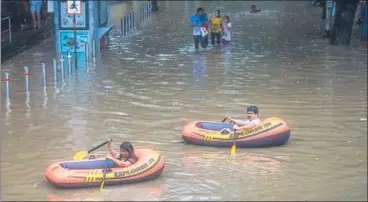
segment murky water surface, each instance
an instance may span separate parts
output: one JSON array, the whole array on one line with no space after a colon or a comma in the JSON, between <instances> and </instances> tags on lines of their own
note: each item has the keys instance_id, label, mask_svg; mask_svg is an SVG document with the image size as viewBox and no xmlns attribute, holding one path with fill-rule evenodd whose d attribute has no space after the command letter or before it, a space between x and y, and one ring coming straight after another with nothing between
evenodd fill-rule
<instances>
[{"instance_id":1,"label":"murky water surface","mask_svg":"<svg viewBox=\"0 0 368 202\"><path fill-rule=\"evenodd\" d=\"M11 72L11 106L1 116L1 191L3 200L46 200L53 196L84 200L345 200L367 200L367 71L366 44L353 39L351 48L332 47L320 36L322 24L320 9L308 7L306 2L256 2L257 6L265 11L253 15L246 13L252 2L239 2L159 1L160 12L153 15L139 27L138 32L124 39L118 31L111 33L109 46L95 66L87 71L82 69L62 86L52 87L52 56L53 43L51 39L3 64L3 69ZM102 193L97 189L59 190L51 187L45 180L44 171L50 163L71 158L74 152L93 147L108 138L115 140L114 146L123 141L130 141L138 148L152 148L163 152L166 160L166 167L161 177L153 181L137 184L109 187ZM229 156L229 149L195 146L183 144L180 135L180 127L185 122L198 119L220 121L227 112L241 118L249 104L259 105L261 118L276 116L286 121L291 127L292 135L288 144L281 147L257 149L239 149L235 160ZM195 52L188 18L199 5L204 7L211 17L216 9L230 15L233 26L233 40L231 45L226 47L213 47ZM29 66L31 73L31 91L28 101L24 90L23 65ZM43 60L48 68L48 87L45 93L41 87L40 64ZM107 150L102 148L96 154L105 154Z\"/></svg>"}]
</instances>

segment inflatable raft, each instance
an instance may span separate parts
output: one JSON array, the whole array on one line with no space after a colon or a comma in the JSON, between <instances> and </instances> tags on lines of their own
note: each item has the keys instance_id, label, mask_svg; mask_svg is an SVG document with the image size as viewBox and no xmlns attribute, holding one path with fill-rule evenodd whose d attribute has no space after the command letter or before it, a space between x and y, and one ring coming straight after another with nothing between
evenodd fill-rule
<instances>
[{"instance_id":1,"label":"inflatable raft","mask_svg":"<svg viewBox=\"0 0 368 202\"><path fill-rule=\"evenodd\" d=\"M262 123L256 127L235 136L236 140L236 146L245 148L258 147L262 147L279 146L285 144L288 140L291 134L289 126L285 122L279 118L275 117L271 117L262 121ZM227 128L233 131L233 125L229 123L214 122L202 121L193 121L183 127L182 132L182 137L187 143L191 144L212 146L223 147L232 147L234 139L234 135L230 133L221 133L221 129Z\"/></svg>"},{"instance_id":2,"label":"inflatable raft","mask_svg":"<svg viewBox=\"0 0 368 202\"><path fill-rule=\"evenodd\" d=\"M84 187L101 186L106 160L105 158L97 158L95 159L90 159L78 161L66 161L54 163L47 167L46 172L46 179L54 186L60 188L80 188ZM159 152L147 149L136 149L135 152L139 161L130 166L125 168L118 167L112 160L108 160L107 171L105 181L105 185L112 185L132 183L150 180L154 179L160 176L164 168L164 161L163 157Z\"/></svg>"}]
</instances>

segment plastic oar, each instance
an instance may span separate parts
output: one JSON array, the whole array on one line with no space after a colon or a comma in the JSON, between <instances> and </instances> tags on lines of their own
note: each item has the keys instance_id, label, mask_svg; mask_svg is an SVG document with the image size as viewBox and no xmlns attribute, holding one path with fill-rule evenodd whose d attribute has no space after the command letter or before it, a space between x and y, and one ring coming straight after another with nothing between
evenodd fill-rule
<instances>
[{"instance_id":1,"label":"plastic oar","mask_svg":"<svg viewBox=\"0 0 368 202\"><path fill-rule=\"evenodd\" d=\"M101 193L103 191L103 187L105 182L105 179L107 171L108 160L106 157L105 167L103 173L103 177L100 189Z\"/></svg>"},{"instance_id":2,"label":"plastic oar","mask_svg":"<svg viewBox=\"0 0 368 202\"><path fill-rule=\"evenodd\" d=\"M235 156L236 154L236 129L234 129L234 136L233 140L234 138L233 145L231 148L231 153L230 151L231 155L231 156Z\"/></svg>"},{"instance_id":3,"label":"plastic oar","mask_svg":"<svg viewBox=\"0 0 368 202\"><path fill-rule=\"evenodd\" d=\"M78 152L73 155L73 160L81 160L88 156L88 154L97 149L101 147L109 142L109 140L106 141L95 147L87 151L88 150L80 151Z\"/></svg>"},{"instance_id":4,"label":"plastic oar","mask_svg":"<svg viewBox=\"0 0 368 202\"><path fill-rule=\"evenodd\" d=\"M233 157L234 156L236 155L236 149L237 151L236 146L236 129L233 130L234 135L232 136L234 136L233 141L233 147L232 145L230 153ZM225 122L227 119L227 117L225 117L222 122Z\"/></svg>"}]
</instances>

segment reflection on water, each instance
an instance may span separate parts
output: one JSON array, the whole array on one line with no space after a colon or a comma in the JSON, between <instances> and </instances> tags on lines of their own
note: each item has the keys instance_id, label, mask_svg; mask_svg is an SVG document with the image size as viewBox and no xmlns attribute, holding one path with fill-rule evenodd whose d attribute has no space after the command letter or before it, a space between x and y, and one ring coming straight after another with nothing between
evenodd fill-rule
<instances>
[{"instance_id":1,"label":"reflection on water","mask_svg":"<svg viewBox=\"0 0 368 202\"><path fill-rule=\"evenodd\" d=\"M194 110L199 111L203 111L203 106L201 103L205 100L206 90L206 73L207 69L206 64L206 56L203 54L199 54L199 53L191 56L193 65L193 100L196 104L197 103Z\"/></svg>"},{"instance_id":2,"label":"reflection on water","mask_svg":"<svg viewBox=\"0 0 368 202\"><path fill-rule=\"evenodd\" d=\"M114 186L107 189L105 187L103 193L98 189L91 189L77 192L73 191L67 191L68 193L59 194L55 193L47 193L47 201L112 201L128 201L132 200L141 201L160 201L159 197L163 195L165 191L165 187L162 185L152 185L145 183L133 185L128 185L124 186L124 189Z\"/></svg>"},{"instance_id":3,"label":"reflection on water","mask_svg":"<svg viewBox=\"0 0 368 202\"><path fill-rule=\"evenodd\" d=\"M49 75L52 71L52 39L28 51L3 64L3 68L12 75L11 92L11 104L2 116L6 122L1 127L1 188L4 200L44 200L49 197L58 200L249 200L362 200L367 198L367 61L365 45L353 39L352 48L332 47L319 36L320 9L305 10L305 2L270 2L226 1L213 3L205 1L167 1L159 3L160 12L153 14L140 31L128 38L121 37L120 33L112 31L110 35L110 45L100 59L86 69L80 69L63 83L55 84L50 76L47 80L47 88L43 89L41 83L40 60L44 61ZM44 169L51 163L71 158L75 152L89 148L111 137L117 146L121 141L131 141L136 148L149 148L162 151L165 157L166 167L161 177L153 181L105 188L103 194L97 189L84 189L62 190L51 187L44 178ZM287 146L257 149L238 149L236 158L229 156L230 148L218 148L189 145L182 142L180 128L185 121L204 120L220 121L227 111L236 117L244 117L244 111L249 104L259 105L261 119L276 116L286 121L292 129L292 135ZM234 27L231 45L195 51L188 19L198 6L203 6L210 15L219 7L224 15L229 13ZM24 63L30 68L30 94L25 93L23 71ZM251 16L246 10L254 3L264 11ZM105 146L93 154L104 155L108 152Z\"/></svg>"}]
</instances>

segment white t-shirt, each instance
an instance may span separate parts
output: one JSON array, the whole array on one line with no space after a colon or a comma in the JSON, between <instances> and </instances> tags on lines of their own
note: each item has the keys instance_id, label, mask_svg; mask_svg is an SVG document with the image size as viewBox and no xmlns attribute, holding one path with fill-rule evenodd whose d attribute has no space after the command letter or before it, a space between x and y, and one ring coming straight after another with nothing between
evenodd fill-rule
<instances>
[{"instance_id":1,"label":"white t-shirt","mask_svg":"<svg viewBox=\"0 0 368 202\"><path fill-rule=\"evenodd\" d=\"M257 118L257 119L242 121L244 120L235 120L238 122L244 125L245 126L249 125L250 124L254 124L258 125L261 124L261 120ZM242 128L236 125L234 125L234 129L237 129Z\"/></svg>"},{"instance_id":2,"label":"white t-shirt","mask_svg":"<svg viewBox=\"0 0 368 202\"><path fill-rule=\"evenodd\" d=\"M229 22L225 25L224 23L223 28L222 38L227 41L231 41L231 30L227 29L229 28L233 27L232 26L231 22ZM227 28L226 26L227 24Z\"/></svg>"}]
</instances>

